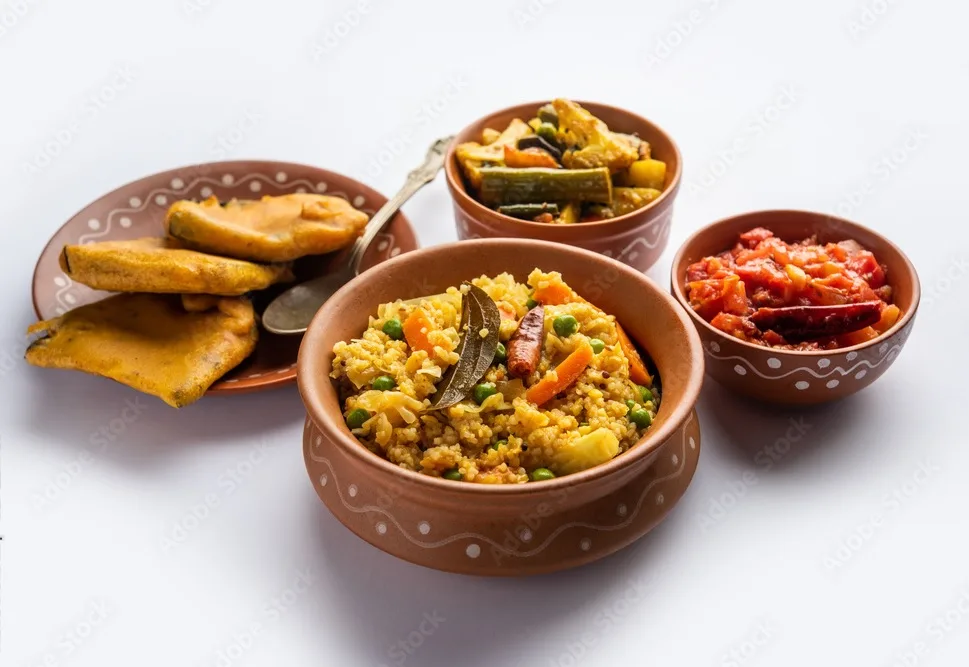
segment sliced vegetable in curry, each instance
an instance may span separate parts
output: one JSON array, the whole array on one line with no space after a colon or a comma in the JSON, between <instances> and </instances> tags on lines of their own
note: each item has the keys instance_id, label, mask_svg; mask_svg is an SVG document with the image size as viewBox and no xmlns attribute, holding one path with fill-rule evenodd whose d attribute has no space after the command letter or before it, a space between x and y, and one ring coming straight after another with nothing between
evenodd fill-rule
<instances>
[{"instance_id":1,"label":"sliced vegetable in curry","mask_svg":"<svg viewBox=\"0 0 969 667\"><path fill-rule=\"evenodd\" d=\"M649 141L634 135L616 131L577 103L564 99L557 99L537 109L536 116L526 121L515 117L503 131L486 127L479 142L465 142L455 149L470 194L500 213L524 220L557 224L573 224L621 216L647 206L661 195L667 184L667 163L653 158Z\"/></svg>"}]
</instances>

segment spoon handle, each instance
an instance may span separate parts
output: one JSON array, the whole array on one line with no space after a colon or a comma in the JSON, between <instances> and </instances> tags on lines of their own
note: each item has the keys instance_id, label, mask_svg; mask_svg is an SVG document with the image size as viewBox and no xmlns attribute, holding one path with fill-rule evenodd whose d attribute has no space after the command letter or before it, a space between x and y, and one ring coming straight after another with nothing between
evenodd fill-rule
<instances>
[{"instance_id":1,"label":"spoon handle","mask_svg":"<svg viewBox=\"0 0 969 667\"><path fill-rule=\"evenodd\" d=\"M443 166L448 147L455 137L451 136L436 140L428 150L424 163L410 172L404 185L387 203L376 212L366 226L363 234L357 239L350 254L349 267L353 275L358 275L363 257L371 243L404 204L421 188L432 181Z\"/></svg>"}]
</instances>

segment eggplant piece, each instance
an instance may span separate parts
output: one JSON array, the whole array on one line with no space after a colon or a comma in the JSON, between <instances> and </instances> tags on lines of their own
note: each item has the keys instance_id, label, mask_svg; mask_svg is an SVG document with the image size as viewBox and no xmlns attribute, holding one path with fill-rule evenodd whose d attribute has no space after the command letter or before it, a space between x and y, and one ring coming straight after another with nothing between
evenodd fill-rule
<instances>
[{"instance_id":1,"label":"eggplant piece","mask_svg":"<svg viewBox=\"0 0 969 667\"><path fill-rule=\"evenodd\" d=\"M613 192L609 169L605 167L590 169L572 169L531 168L519 169L503 167L481 168L480 198L486 205L501 205L574 200L609 204L612 200Z\"/></svg>"},{"instance_id":2,"label":"eggplant piece","mask_svg":"<svg viewBox=\"0 0 969 667\"><path fill-rule=\"evenodd\" d=\"M562 150L541 135L529 135L518 140L517 147L520 150L525 150L531 148L538 148L547 152L551 155L561 164Z\"/></svg>"},{"instance_id":3,"label":"eggplant piece","mask_svg":"<svg viewBox=\"0 0 969 667\"><path fill-rule=\"evenodd\" d=\"M493 361L497 350L500 321L500 314L494 301L481 289L469 283L464 284L469 288L462 299L461 338L458 350L459 359L457 363L449 367L442 377L432 398L430 409L435 410L445 409L461 401L469 395L478 381L484 376Z\"/></svg>"},{"instance_id":4,"label":"eggplant piece","mask_svg":"<svg viewBox=\"0 0 969 667\"><path fill-rule=\"evenodd\" d=\"M879 301L859 302L861 303L814 306L798 306L775 308L760 308L750 315L750 320L761 331L771 330L789 340L804 340L841 335L862 329L878 322L885 303Z\"/></svg>"},{"instance_id":5,"label":"eggplant piece","mask_svg":"<svg viewBox=\"0 0 969 667\"><path fill-rule=\"evenodd\" d=\"M521 219L530 220L544 213L549 213L554 217L559 215L559 208L557 203L543 203L541 204L519 204L499 206L497 211L502 214Z\"/></svg>"}]
</instances>

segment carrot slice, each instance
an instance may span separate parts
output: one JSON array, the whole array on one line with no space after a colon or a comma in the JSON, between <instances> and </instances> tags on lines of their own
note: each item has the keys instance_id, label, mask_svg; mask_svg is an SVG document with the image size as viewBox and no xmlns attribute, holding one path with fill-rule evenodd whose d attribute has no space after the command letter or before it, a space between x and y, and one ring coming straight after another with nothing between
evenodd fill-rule
<instances>
[{"instance_id":1,"label":"carrot slice","mask_svg":"<svg viewBox=\"0 0 969 667\"><path fill-rule=\"evenodd\" d=\"M505 303L500 303L502 304L498 304L500 319L505 320L517 320L517 314L513 308Z\"/></svg>"},{"instance_id":2,"label":"carrot slice","mask_svg":"<svg viewBox=\"0 0 969 667\"><path fill-rule=\"evenodd\" d=\"M402 326L404 336L409 346L415 350L425 350L429 356L433 354L434 345L430 342L428 335L434 329L434 325L423 310L417 307L405 320Z\"/></svg>"},{"instance_id":3,"label":"carrot slice","mask_svg":"<svg viewBox=\"0 0 969 667\"><path fill-rule=\"evenodd\" d=\"M567 356L552 372L548 373L540 380L526 391L526 399L539 407L570 387L579 377L593 360L594 354L592 348L587 342L583 343Z\"/></svg>"},{"instance_id":4,"label":"carrot slice","mask_svg":"<svg viewBox=\"0 0 969 667\"><path fill-rule=\"evenodd\" d=\"M631 380L641 385L652 386L652 379L640 355L633 342L622 328L617 321L616 327L621 349L629 362L630 368L629 372Z\"/></svg>"},{"instance_id":5,"label":"carrot slice","mask_svg":"<svg viewBox=\"0 0 969 667\"><path fill-rule=\"evenodd\" d=\"M652 386L652 379L636 347L616 320L616 328L621 348L630 365L630 378L639 385ZM533 299L545 305L558 305L575 301L587 302L583 298L577 295L566 285L560 283L534 289Z\"/></svg>"},{"instance_id":6,"label":"carrot slice","mask_svg":"<svg viewBox=\"0 0 969 667\"><path fill-rule=\"evenodd\" d=\"M883 333L893 326L897 320L900 314L899 306L891 304L883 308L878 322L871 327L880 333Z\"/></svg>"},{"instance_id":7,"label":"carrot slice","mask_svg":"<svg viewBox=\"0 0 969 667\"><path fill-rule=\"evenodd\" d=\"M533 293L533 299L538 302L544 305L561 305L576 300L576 296L572 290L567 286L561 283L558 283L536 288Z\"/></svg>"}]
</instances>

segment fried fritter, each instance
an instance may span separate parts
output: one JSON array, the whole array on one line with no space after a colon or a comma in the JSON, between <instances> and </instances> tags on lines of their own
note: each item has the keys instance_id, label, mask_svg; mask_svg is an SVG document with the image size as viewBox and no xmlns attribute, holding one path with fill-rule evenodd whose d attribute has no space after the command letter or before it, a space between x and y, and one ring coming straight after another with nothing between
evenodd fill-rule
<instances>
[{"instance_id":1,"label":"fried fritter","mask_svg":"<svg viewBox=\"0 0 969 667\"><path fill-rule=\"evenodd\" d=\"M165 225L168 234L195 249L236 258L267 262L285 262L309 255L325 254L348 246L360 235L369 218L341 197L312 194L290 194L276 197L266 196L259 200L232 200L223 205L213 196L200 203L185 200L174 203L166 214Z\"/></svg>"},{"instance_id":2,"label":"fried fritter","mask_svg":"<svg viewBox=\"0 0 969 667\"><path fill-rule=\"evenodd\" d=\"M76 308L57 318L36 323L28 329L28 334L47 333L30 345L24 358L31 364L40 367L76 370L106 377L160 398L173 407L182 407L199 399L213 383L248 357L255 348L259 330L252 304L247 298L188 298L194 312L187 311L179 296L135 293L115 295L94 303Z\"/></svg>"},{"instance_id":3,"label":"fried fritter","mask_svg":"<svg viewBox=\"0 0 969 667\"><path fill-rule=\"evenodd\" d=\"M143 238L134 240L105 242L65 246L60 257L61 269L73 280L95 289L120 292L181 293L199 293L232 296L266 288L275 283L294 280L289 264L262 265L243 260L220 257L184 248L178 240L161 238Z\"/></svg>"}]
</instances>

